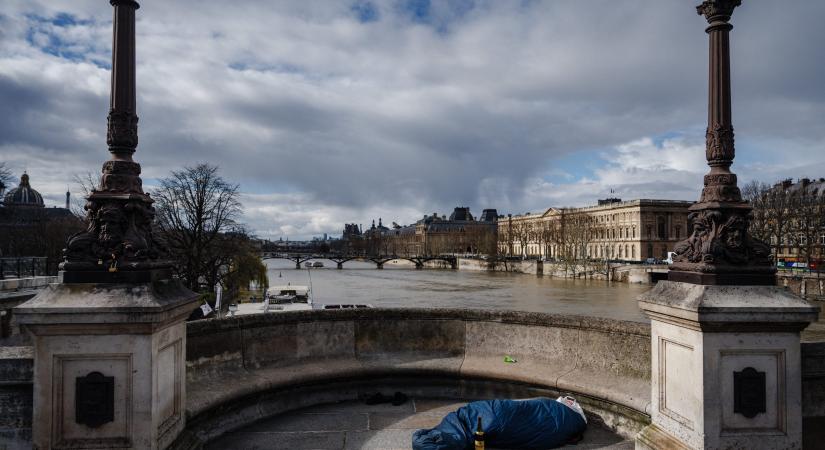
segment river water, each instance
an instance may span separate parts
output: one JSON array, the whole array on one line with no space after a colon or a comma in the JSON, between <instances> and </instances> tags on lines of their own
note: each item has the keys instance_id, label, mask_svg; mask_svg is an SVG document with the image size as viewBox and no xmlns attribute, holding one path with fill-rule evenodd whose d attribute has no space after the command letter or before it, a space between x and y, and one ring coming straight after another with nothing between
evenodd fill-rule
<instances>
[{"instance_id":1,"label":"river water","mask_svg":"<svg viewBox=\"0 0 825 450\"><path fill-rule=\"evenodd\" d=\"M294 262L286 260L267 260L270 287L290 284L312 286L313 302L326 304L347 303L366 303L376 307L432 307L512 310L564 314L585 315L641 322L647 321L637 306L636 298L652 287L648 285L634 285L594 280L569 280L510 273L440 269L417 270L401 262L387 262L384 270L377 270L375 264L356 261L346 262L342 270L335 269L335 263L324 260L325 268L295 270Z\"/></svg>"}]
</instances>

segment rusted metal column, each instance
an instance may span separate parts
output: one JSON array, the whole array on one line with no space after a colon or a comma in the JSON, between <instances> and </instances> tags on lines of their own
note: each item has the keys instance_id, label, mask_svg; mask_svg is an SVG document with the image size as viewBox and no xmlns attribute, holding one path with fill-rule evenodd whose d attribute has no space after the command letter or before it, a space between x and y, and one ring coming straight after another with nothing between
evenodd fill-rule
<instances>
[{"instance_id":1,"label":"rusted metal column","mask_svg":"<svg viewBox=\"0 0 825 450\"><path fill-rule=\"evenodd\" d=\"M697 7L697 12L705 17L709 24L706 30L709 36L709 63L708 124L706 134L706 158L711 171L704 177L704 187L699 201L690 208L689 222L693 223L692 234L684 241L676 245L669 280L698 284L715 284L770 285L775 284L775 268L770 257L770 248L749 235L751 207L742 197L737 184L737 177L730 170L735 154L732 120L731 95L730 47L729 36L732 26L729 21L735 8L741 5L741 0L706 0Z\"/></svg>"}]
</instances>

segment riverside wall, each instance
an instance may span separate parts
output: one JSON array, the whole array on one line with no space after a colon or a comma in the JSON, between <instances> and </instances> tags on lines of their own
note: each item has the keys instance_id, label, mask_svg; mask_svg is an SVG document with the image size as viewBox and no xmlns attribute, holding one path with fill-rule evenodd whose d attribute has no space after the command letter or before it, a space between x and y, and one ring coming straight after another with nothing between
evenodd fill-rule
<instances>
[{"instance_id":1,"label":"riverside wall","mask_svg":"<svg viewBox=\"0 0 825 450\"><path fill-rule=\"evenodd\" d=\"M561 278L584 278L609 281L645 284L651 284L667 270L667 266L658 265L620 264L613 263L608 266L593 266L586 271L572 272L562 264L549 261L529 260L499 261L492 263L485 260L469 258L458 258L458 270L479 271L496 271L518 273Z\"/></svg>"},{"instance_id":2,"label":"riverside wall","mask_svg":"<svg viewBox=\"0 0 825 450\"><path fill-rule=\"evenodd\" d=\"M264 417L313 404L356 399L377 391L389 392L402 391L411 396L464 399L552 396L567 393L575 395L594 418L627 437L631 437L649 422L650 384L649 327L645 324L598 318L519 312L435 309L370 309L362 310L334 310L243 316L231 319L190 322L187 340L187 410L190 432L203 442ZM517 363L505 363L504 356L514 357Z\"/></svg>"}]
</instances>

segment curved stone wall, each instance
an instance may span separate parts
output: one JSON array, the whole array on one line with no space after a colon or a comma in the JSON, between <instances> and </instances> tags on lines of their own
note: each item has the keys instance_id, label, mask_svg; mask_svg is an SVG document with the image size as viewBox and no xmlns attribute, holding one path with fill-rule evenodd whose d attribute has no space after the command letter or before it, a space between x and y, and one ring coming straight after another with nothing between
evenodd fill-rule
<instances>
[{"instance_id":1,"label":"curved stone wall","mask_svg":"<svg viewBox=\"0 0 825 450\"><path fill-rule=\"evenodd\" d=\"M187 346L187 412L191 437L202 442L266 416L313 404L352 399L377 390L400 390L412 395L448 398L525 397L574 393L593 416L629 438L649 421L650 387L650 336L647 324L586 317L519 312L431 309L362 309L358 310L326 310L244 316L228 319L193 322L188 325ZM514 357L517 363L504 363L505 354Z\"/></svg>"}]
</instances>

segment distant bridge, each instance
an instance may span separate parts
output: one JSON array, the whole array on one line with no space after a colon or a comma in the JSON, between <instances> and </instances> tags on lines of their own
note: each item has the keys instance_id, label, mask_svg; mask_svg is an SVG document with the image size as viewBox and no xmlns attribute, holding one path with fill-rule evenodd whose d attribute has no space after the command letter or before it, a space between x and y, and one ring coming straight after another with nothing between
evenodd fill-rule
<instances>
[{"instance_id":1,"label":"distant bridge","mask_svg":"<svg viewBox=\"0 0 825 450\"><path fill-rule=\"evenodd\" d=\"M383 269L385 263L395 260L405 260L414 263L416 269L422 269L425 263L431 261L442 261L450 265L451 269L457 269L457 257L452 255L413 256L391 255L378 255L342 254L332 253L320 254L263 252L261 254L262 260L273 259L287 259L295 262L295 269L301 269L302 263L312 260L326 259L336 263L336 269L343 269L343 263L354 260L365 261L370 261L376 264L377 269Z\"/></svg>"}]
</instances>

